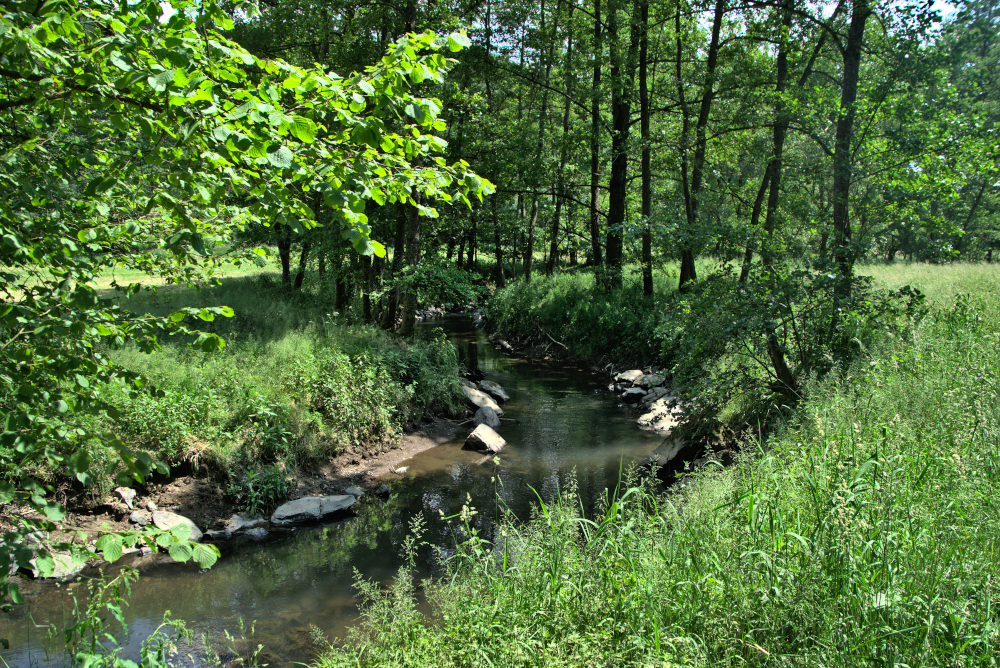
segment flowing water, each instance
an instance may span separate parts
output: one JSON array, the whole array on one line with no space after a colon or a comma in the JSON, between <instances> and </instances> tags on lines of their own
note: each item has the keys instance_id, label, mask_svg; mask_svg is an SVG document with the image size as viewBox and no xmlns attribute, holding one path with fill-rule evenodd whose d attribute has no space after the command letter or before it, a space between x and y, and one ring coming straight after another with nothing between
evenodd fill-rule
<instances>
[{"instance_id":1,"label":"flowing water","mask_svg":"<svg viewBox=\"0 0 1000 668\"><path fill-rule=\"evenodd\" d=\"M538 498L552 500L573 475L584 507L591 508L606 488L616 485L621 467L646 456L660 444L662 437L639 430L632 416L613 402L604 377L577 367L549 366L497 353L467 316L449 316L419 324L424 331L443 326L464 360L479 367L510 394L500 433L508 441L497 462L461 448L468 430L461 430L455 440L433 448L400 464L409 470L388 480L395 495L387 502L367 498L359 505L356 519L294 533L273 541L234 547L211 569L201 573L195 565L156 564L157 556L138 563L141 573L126 611L130 632L124 655L136 660L142 640L162 622L164 610L187 622L192 631L217 640L229 634L244 635L253 627L252 643L263 644L270 666L288 666L311 659L315 650L311 627L317 628L330 638L342 636L359 615L352 587L354 569L367 578L388 583L404 560L403 545L415 515L426 518L425 541L447 548L456 544L451 525L439 517L457 513L469 498L478 512L474 523L488 539L501 501L519 517L527 518ZM71 594L83 587L44 585L39 594L0 619L0 638L9 638L12 647L0 654L9 667L63 665L57 646L49 657L45 623L60 625L71 605ZM419 552L419 568L425 576L433 573L437 562L431 549Z\"/></svg>"}]
</instances>

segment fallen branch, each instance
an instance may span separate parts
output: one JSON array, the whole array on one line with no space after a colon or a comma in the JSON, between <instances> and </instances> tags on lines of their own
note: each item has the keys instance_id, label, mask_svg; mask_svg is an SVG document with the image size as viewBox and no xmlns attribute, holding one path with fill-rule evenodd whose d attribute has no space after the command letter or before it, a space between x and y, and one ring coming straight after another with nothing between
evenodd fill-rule
<instances>
[{"instance_id":1,"label":"fallen branch","mask_svg":"<svg viewBox=\"0 0 1000 668\"><path fill-rule=\"evenodd\" d=\"M536 327L538 327L539 331L547 337L554 343L560 346L565 350L568 350L568 346L560 342L555 339L548 333L543 329L541 327L536 320Z\"/></svg>"}]
</instances>

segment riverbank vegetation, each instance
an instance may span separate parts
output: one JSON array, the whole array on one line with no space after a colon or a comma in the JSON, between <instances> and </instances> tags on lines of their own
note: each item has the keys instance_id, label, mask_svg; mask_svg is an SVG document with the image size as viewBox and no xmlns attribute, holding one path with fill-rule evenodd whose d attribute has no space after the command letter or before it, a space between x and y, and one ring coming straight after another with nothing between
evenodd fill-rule
<instances>
[{"instance_id":1,"label":"riverbank vegetation","mask_svg":"<svg viewBox=\"0 0 1000 668\"><path fill-rule=\"evenodd\" d=\"M904 267L881 273L883 280L917 275L930 296L929 309L904 332L885 331L849 365L807 385L805 398L764 443L747 436L738 462L728 470L710 468L688 476L666 496L634 478L609 495L606 510L593 518L582 518L571 487L524 524L507 520L490 536L478 536L457 516L452 521L470 537L446 563L451 574L425 586L436 616L430 621L417 614L414 581L404 572L389 593L361 586L369 606L363 627L316 665L493 665L825 665L994 666L1000 637L997 550L1000 546L1000 388L1000 302L993 268L961 267Z\"/></svg>"}]
</instances>

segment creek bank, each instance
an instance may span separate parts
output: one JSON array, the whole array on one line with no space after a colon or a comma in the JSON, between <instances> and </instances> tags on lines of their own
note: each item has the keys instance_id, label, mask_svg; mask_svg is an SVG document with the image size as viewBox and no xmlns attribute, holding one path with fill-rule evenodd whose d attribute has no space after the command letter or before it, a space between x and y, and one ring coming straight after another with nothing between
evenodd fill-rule
<instances>
[{"instance_id":1,"label":"creek bank","mask_svg":"<svg viewBox=\"0 0 1000 668\"><path fill-rule=\"evenodd\" d=\"M705 428L716 422L711 419L701 419L693 404L673 394L671 387L672 376L670 372L655 366L627 366L628 360L608 360L607 356L591 359L575 355L567 345L557 340L536 322L537 331L526 335L501 330L481 310L472 313L474 325L487 332L488 340L503 355L525 357L547 365L579 366L599 374L609 374L608 391L625 410L635 412L638 426L642 429L664 435L664 442L642 462L641 466L654 468L662 482L670 486L682 473L704 467L711 462L724 466L731 464L738 450L736 434L724 426L709 430Z\"/></svg>"}]
</instances>

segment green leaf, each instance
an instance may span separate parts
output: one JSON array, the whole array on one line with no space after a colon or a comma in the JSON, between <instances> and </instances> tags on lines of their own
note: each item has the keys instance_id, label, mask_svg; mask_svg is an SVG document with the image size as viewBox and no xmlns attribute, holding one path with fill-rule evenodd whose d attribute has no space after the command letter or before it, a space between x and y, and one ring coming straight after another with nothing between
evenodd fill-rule
<instances>
[{"instance_id":1,"label":"green leaf","mask_svg":"<svg viewBox=\"0 0 1000 668\"><path fill-rule=\"evenodd\" d=\"M169 556L176 561L183 563L189 561L193 555L191 544L185 541L176 542L169 547Z\"/></svg>"},{"instance_id":2,"label":"green leaf","mask_svg":"<svg viewBox=\"0 0 1000 668\"><path fill-rule=\"evenodd\" d=\"M464 34L460 32L453 32L448 37L448 42L449 48L452 52L456 52L471 46L471 40Z\"/></svg>"},{"instance_id":3,"label":"green leaf","mask_svg":"<svg viewBox=\"0 0 1000 668\"><path fill-rule=\"evenodd\" d=\"M174 79L174 70L166 70L156 75L155 77L151 75L147 78L147 82L152 89L157 92L161 92L166 91Z\"/></svg>"},{"instance_id":4,"label":"green leaf","mask_svg":"<svg viewBox=\"0 0 1000 668\"><path fill-rule=\"evenodd\" d=\"M121 539L116 534L106 534L97 540L95 544L95 549L103 553L104 559L110 563L113 563L121 557L123 550Z\"/></svg>"},{"instance_id":5,"label":"green leaf","mask_svg":"<svg viewBox=\"0 0 1000 668\"><path fill-rule=\"evenodd\" d=\"M286 146L275 144L271 144L267 150L267 159L269 163L276 167L283 169L290 168L294 163L294 155Z\"/></svg>"},{"instance_id":6,"label":"green leaf","mask_svg":"<svg viewBox=\"0 0 1000 668\"><path fill-rule=\"evenodd\" d=\"M201 544L196 544L193 551L193 557L199 568L205 569L209 568L215 564L219 558L220 554L218 549L215 545Z\"/></svg>"}]
</instances>

